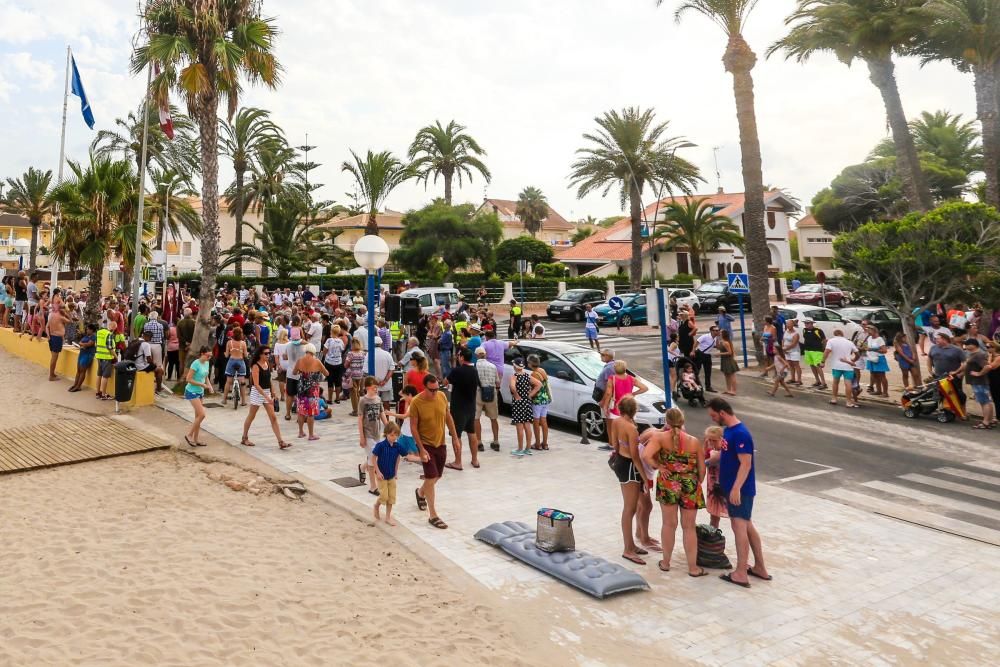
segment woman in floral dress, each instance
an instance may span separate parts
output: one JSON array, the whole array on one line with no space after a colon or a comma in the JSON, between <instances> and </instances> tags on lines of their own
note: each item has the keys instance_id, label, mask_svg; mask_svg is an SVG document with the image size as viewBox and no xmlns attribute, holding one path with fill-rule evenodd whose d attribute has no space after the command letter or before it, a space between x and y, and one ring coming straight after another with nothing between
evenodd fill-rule
<instances>
[{"instance_id":1,"label":"woman in floral dress","mask_svg":"<svg viewBox=\"0 0 1000 667\"><path fill-rule=\"evenodd\" d=\"M328 372L324 365L316 357L316 348L312 343L306 343L302 348L304 356L297 361L294 371L299 374L298 391L296 397L297 419L299 430L298 438L304 438L303 426L308 424L308 440L312 441L320 439L314 433L314 419L319 413L320 400L322 393L321 383Z\"/></svg>"},{"instance_id":2,"label":"woman in floral dress","mask_svg":"<svg viewBox=\"0 0 1000 667\"><path fill-rule=\"evenodd\" d=\"M659 563L659 568L665 572L670 570L669 560L673 549L678 521L678 509L683 536L683 542L689 576L698 577L707 575L704 569L697 566L697 545L696 522L697 510L706 507L701 485L705 475L704 451L698 440L684 431L684 414L679 408L672 408L666 412L666 428L652 436L643 453L643 458L647 465L658 470L656 485L656 500L660 503L663 520L661 539L664 557Z\"/></svg>"}]
</instances>

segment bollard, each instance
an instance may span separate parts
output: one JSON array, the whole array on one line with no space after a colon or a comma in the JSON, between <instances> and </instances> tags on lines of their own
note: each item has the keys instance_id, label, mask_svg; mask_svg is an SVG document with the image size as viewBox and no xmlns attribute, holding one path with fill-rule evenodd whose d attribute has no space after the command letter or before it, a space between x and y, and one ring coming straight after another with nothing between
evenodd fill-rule
<instances>
[{"instance_id":1,"label":"bollard","mask_svg":"<svg viewBox=\"0 0 1000 667\"><path fill-rule=\"evenodd\" d=\"M580 444L588 445L590 442L588 435L587 429L587 425L584 419L581 423L581 439Z\"/></svg>"}]
</instances>

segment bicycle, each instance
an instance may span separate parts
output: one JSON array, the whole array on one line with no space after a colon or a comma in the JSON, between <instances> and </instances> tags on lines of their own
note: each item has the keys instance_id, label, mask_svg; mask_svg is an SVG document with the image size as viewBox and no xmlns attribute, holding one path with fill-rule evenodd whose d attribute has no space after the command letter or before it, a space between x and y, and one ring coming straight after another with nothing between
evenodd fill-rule
<instances>
[{"instance_id":1,"label":"bicycle","mask_svg":"<svg viewBox=\"0 0 1000 667\"><path fill-rule=\"evenodd\" d=\"M233 376L232 388L230 397L233 402L233 409L237 410L242 400L241 383L241 376L237 374Z\"/></svg>"}]
</instances>

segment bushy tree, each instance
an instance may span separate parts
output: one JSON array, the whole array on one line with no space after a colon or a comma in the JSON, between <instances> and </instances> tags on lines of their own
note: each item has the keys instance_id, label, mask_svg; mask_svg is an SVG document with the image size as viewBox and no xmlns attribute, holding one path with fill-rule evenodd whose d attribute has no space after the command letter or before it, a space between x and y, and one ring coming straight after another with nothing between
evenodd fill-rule
<instances>
[{"instance_id":1,"label":"bushy tree","mask_svg":"<svg viewBox=\"0 0 1000 667\"><path fill-rule=\"evenodd\" d=\"M478 262L486 274L491 273L495 262L494 250L502 237L502 227L495 213L475 214L475 207L471 205L450 206L443 200L438 200L425 208L407 213L404 217L400 248L393 253L393 261L407 272L438 276L450 274L467 267L474 262Z\"/></svg>"},{"instance_id":2,"label":"bushy tree","mask_svg":"<svg viewBox=\"0 0 1000 667\"><path fill-rule=\"evenodd\" d=\"M517 273L517 260L524 259L534 266L543 263L550 263L554 257L554 253L550 245L527 235L523 235L516 238L503 241L496 247L496 263L495 270L502 275L509 276Z\"/></svg>"}]
</instances>

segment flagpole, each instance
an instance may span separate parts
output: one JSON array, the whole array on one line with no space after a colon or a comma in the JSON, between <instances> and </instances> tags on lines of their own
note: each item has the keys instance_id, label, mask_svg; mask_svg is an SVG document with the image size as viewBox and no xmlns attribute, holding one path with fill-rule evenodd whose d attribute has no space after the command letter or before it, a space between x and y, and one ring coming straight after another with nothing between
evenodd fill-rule
<instances>
[{"instance_id":1,"label":"flagpole","mask_svg":"<svg viewBox=\"0 0 1000 667\"><path fill-rule=\"evenodd\" d=\"M140 182L137 211L137 225L132 282L132 304L131 309L133 316L137 311L139 301L140 279L142 259L143 235L144 202L147 161L148 122L149 112L150 90L152 78L152 64L147 66L147 82L142 113L143 125L143 135L141 153L141 162L139 178Z\"/></svg>"},{"instance_id":2,"label":"flagpole","mask_svg":"<svg viewBox=\"0 0 1000 667\"><path fill-rule=\"evenodd\" d=\"M59 161L57 172L57 185L62 183L64 170L65 156L65 146L69 89L71 54L71 47L67 46L66 66L64 88L64 100L62 114L62 122ZM53 249L57 228L61 223L61 211L57 203L55 224L50 226L49 254L50 258L50 294L56 287L58 279L59 263Z\"/></svg>"}]
</instances>

